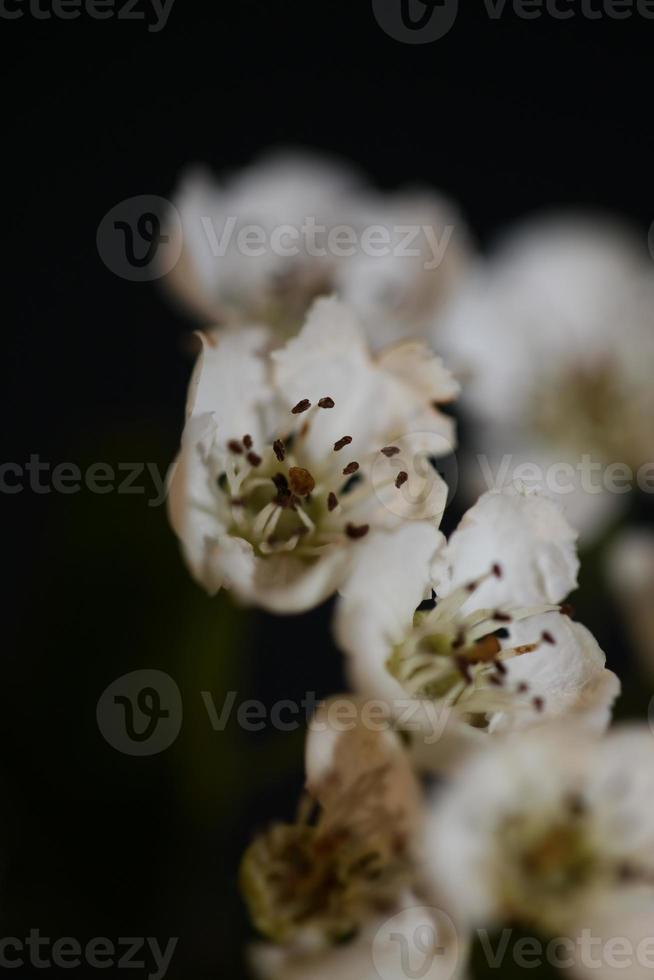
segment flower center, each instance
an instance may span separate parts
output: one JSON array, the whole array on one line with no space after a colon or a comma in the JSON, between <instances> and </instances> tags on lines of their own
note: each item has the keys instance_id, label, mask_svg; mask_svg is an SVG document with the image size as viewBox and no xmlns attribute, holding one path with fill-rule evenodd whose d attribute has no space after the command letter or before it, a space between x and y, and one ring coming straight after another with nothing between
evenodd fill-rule
<instances>
[{"instance_id":1,"label":"flower center","mask_svg":"<svg viewBox=\"0 0 654 980\"><path fill-rule=\"evenodd\" d=\"M507 624L549 611L560 610L560 606L544 606L532 609L518 609L508 612L498 609L482 609L463 615L460 609L482 583L492 576L501 577L500 565L495 565L486 575L454 591L442 600L424 603L415 614L413 628L403 642L394 648L386 664L388 670L412 697L443 701L448 706L459 705L476 725L485 723L484 717L505 708L516 695L539 713L546 705L541 697L529 697L529 686L522 681L512 693L507 688L507 672L505 660L537 650L542 643L554 644L554 639L549 632L542 633L534 643L504 649L499 641L507 635Z\"/></svg>"},{"instance_id":2,"label":"flower center","mask_svg":"<svg viewBox=\"0 0 654 980\"><path fill-rule=\"evenodd\" d=\"M248 541L260 557L289 551L306 560L316 559L328 548L364 538L368 533L370 525L357 518L357 511L373 491L358 461L352 458L352 450L345 451L354 441L348 434L337 440L327 458L318 465L309 461L307 451L316 414L336 407L333 399L326 395L314 405L307 399L302 400L290 411L293 416L303 416L301 424L263 446L256 446L250 435L229 439L226 467L216 480L221 509L227 508L229 532ZM399 451L392 447L384 447L381 452Z\"/></svg>"},{"instance_id":3,"label":"flower center","mask_svg":"<svg viewBox=\"0 0 654 980\"><path fill-rule=\"evenodd\" d=\"M366 774L347 791L334 814L324 810L312 822L311 801L306 816L294 824L277 825L255 841L245 853L240 872L241 887L255 925L265 936L277 942L289 942L309 927L329 943L340 942L355 935L372 911L391 910L399 893L411 880L412 874L403 839L394 830L391 814L373 805L363 821L356 821L357 797L369 794L371 781L381 786L386 776L385 766Z\"/></svg>"}]
</instances>

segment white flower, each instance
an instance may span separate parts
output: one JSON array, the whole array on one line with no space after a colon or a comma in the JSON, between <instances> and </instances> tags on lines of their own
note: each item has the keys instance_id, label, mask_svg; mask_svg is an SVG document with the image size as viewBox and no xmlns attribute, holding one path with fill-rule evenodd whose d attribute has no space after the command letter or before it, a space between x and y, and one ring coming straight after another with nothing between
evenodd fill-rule
<instances>
[{"instance_id":1,"label":"white flower","mask_svg":"<svg viewBox=\"0 0 654 980\"><path fill-rule=\"evenodd\" d=\"M542 496L508 493L484 495L466 515L448 543L437 530L421 525L403 527L380 538L361 558L344 588L337 612L337 638L349 657L350 673L355 689L406 708L406 698L416 699L422 710L415 713L432 746L450 723L458 733L470 737L541 723L544 717L574 714L592 728L605 729L619 686L616 676L605 668L605 658L591 634L560 611L560 603L575 586L578 567L574 534L553 502ZM431 585L438 596L434 602L421 602Z\"/></svg>"},{"instance_id":2,"label":"white flower","mask_svg":"<svg viewBox=\"0 0 654 980\"><path fill-rule=\"evenodd\" d=\"M623 611L625 623L643 667L650 675L654 675L654 532L645 528L634 528L621 533L611 546L607 558L608 577L614 593Z\"/></svg>"},{"instance_id":3,"label":"white flower","mask_svg":"<svg viewBox=\"0 0 654 980\"><path fill-rule=\"evenodd\" d=\"M243 860L240 882L256 927L277 946L268 943L255 948L253 962L259 976L274 978L350 977L354 980L404 978L402 936L414 951L417 932L429 941L420 943L422 975L432 980L450 980L457 969L459 956L454 926L446 915L430 908L420 899L421 887L416 848L423 822L423 797L400 739L389 728L371 728L365 721L365 705L358 700L335 698L321 706L311 724L306 746L307 798L296 823L276 825L251 845Z\"/></svg>"},{"instance_id":4,"label":"white flower","mask_svg":"<svg viewBox=\"0 0 654 980\"><path fill-rule=\"evenodd\" d=\"M355 173L330 161L308 155L277 154L241 171L220 186L205 170L192 170L185 176L175 200L183 235L181 260L171 274L168 283L204 323L265 323L273 327L278 340L295 334L315 297L335 293L356 311L374 348L412 336L424 336L450 299L467 263L467 235L461 218L446 201L430 191L384 195L367 190ZM180 242L171 240L170 249L179 250Z\"/></svg>"},{"instance_id":5,"label":"white flower","mask_svg":"<svg viewBox=\"0 0 654 980\"><path fill-rule=\"evenodd\" d=\"M589 536L599 531L624 503L624 493L606 492L600 471L583 476L576 466L586 453L599 468L611 463L625 463L635 471L650 458L654 436L654 388L650 382L654 361L654 277L646 247L615 226L586 218L538 220L517 229L461 291L445 323L438 326L439 347L466 381L464 397L478 428L474 450L484 454L493 473L499 471L503 455L510 457L510 478L519 464L533 463L545 474L552 464L560 464L558 472L553 471L547 489L558 494L571 522ZM486 476L474 463L477 491Z\"/></svg>"},{"instance_id":6,"label":"white flower","mask_svg":"<svg viewBox=\"0 0 654 980\"><path fill-rule=\"evenodd\" d=\"M174 203L180 215L183 238L182 260L170 278L170 285L205 323L248 323L260 321L276 326L287 335L299 327L313 298L332 291L333 257L320 253L317 244L308 251L297 242L297 254L287 254L295 244L287 237L282 240L280 249L270 248L270 236L285 225L300 231L308 221L317 226L345 221L347 211L346 200L359 182L355 174L345 168L305 154L275 154L233 175L221 187L209 172L200 168L189 171L184 177ZM245 238L248 227L261 229L268 243L250 246Z\"/></svg>"},{"instance_id":7,"label":"white flower","mask_svg":"<svg viewBox=\"0 0 654 980\"><path fill-rule=\"evenodd\" d=\"M371 357L358 321L336 300L317 301L300 335L272 355L263 353L267 334L257 327L216 333L204 339L204 349L192 381L182 450L170 476L170 515L194 577L212 594L223 586L233 590L239 599L279 612L301 611L320 603L341 586L353 558L371 529L397 525L405 509L388 507L388 491L400 498L402 482L389 463L397 436L409 441L416 454L450 451L454 441L453 421L439 412L435 403L451 400L458 388L440 362L424 345L406 344ZM446 487L437 476L441 502L438 520L445 504Z\"/></svg>"},{"instance_id":8,"label":"white flower","mask_svg":"<svg viewBox=\"0 0 654 980\"><path fill-rule=\"evenodd\" d=\"M437 883L445 889L455 912L472 925L520 924L554 935L572 936L606 918L654 910L654 739L647 728L619 729L599 741L576 727L556 724L496 740L474 755L437 797L427 833L428 865Z\"/></svg>"}]
</instances>

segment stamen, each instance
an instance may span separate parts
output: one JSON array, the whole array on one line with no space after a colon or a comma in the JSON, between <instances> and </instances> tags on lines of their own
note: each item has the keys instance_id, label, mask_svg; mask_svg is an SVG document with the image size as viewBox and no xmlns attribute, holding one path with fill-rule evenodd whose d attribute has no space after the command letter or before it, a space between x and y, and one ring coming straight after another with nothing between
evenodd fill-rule
<instances>
[{"instance_id":1,"label":"stamen","mask_svg":"<svg viewBox=\"0 0 654 980\"><path fill-rule=\"evenodd\" d=\"M329 409L334 408L335 404L334 400L331 397L327 396L319 400L318 404L321 409Z\"/></svg>"},{"instance_id":2,"label":"stamen","mask_svg":"<svg viewBox=\"0 0 654 980\"><path fill-rule=\"evenodd\" d=\"M532 699L532 704L536 711L541 712L543 711L545 706L545 700L541 697L536 697Z\"/></svg>"},{"instance_id":3,"label":"stamen","mask_svg":"<svg viewBox=\"0 0 654 980\"><path fill-rule=\"evenodd\" d=\"M294 493L302 497L306 497L315 489L315 480L309 471L303 468L297 467L291 467L289 470L289 477L290 485Z\"/></svg>"},{"instance_id":4,"label":"stamen","mask_svg":"<svg viewBox=\"0 0 654 980\"><path fill-rule=\"evenodd\" d=\"M369 531L369 525L362 525L358 526L351 523L348 523L346 527L346 533L349 538L355 540L361 539L367 535Z\"/></svg>"},{"instance_id":5,"label":"stamen","mask_svg":"<svg viewBox=\"0 0 654 980\"><path fill-rule=\"evenodd\" d=\"M502 570L499 564L495 563L492 567L492 574L498 579L502 578Z\"/></svg>"},{"instance_id":6,"label":"stamen","mask_svg":"<svg viewBox=\"0 0 654 980\"><path fill-rule=\"evenodd\" d=\"M308 410L311 406L311 402L307 398L303 399L294 406L291 411L292 414L300 414Z\"/></svg>"},{"instance_id":7,"label":"stamen","mask_svg":"<svg viewBox=\"0 0 654 980\"><path fill-rule=\"evenodd\" d=\"M246 459L253 467L257 467L261 465L262 459L259 455L252 451L247 453Z\"/></svg>"},{"instance_id":8,"label":"stamen","mask_svg":"<svg viewBox=\"0 0 654 980\"><path fill-rule=\"evenodd\" d=\"M273 450L278 461L283 462L285 458L286 454L286 448L283 441L280 438L273 443Z\"/></svg>"},{"instance_id":9,"label":"stamen","mask_svg":"<svg viewBox=\"0 0 654 980\"><path fill-rule=\"evenodd\" d=\"M508 623L513 621L513 617L509 614L498 610L496 610L493 615L494 621L499 622L503 622Z\"/></svg>"},{"instance_id":10,"label":"stamen","mask_svg":"<svg viewBox=\"0 0 654 980\"><path fill-rule=\"evenodd\" d=\"M251 449L253 445L253 441L251 435L247 434L243 437L243 443L246 449L250 450Z\"/></svg>"},{"instance_id":11,"label":"stamen","mask_svg":"<svg viewBox=\"0 0 654 980\"><path fill-rule=\"evenodd\" d=\"M396 479L395 484L396 488L399 489L408 481L408 475L405 471L401 471L398 475Z\"/></svg>"},{"instance_id":12,"label":"stamen","mask_svg":"<svg viewBox=\"0 0 654 980\"><path fill-rule=\"evenodd\" d=\"M388 446L381 449L381 451L388 459L400 453L400 448L393 446Z\"/></svg>"},{"instance_id":13,"label":"stamen","mask_svg":"<svg viewBox=\"0 0 654 980\"><path fill-rule=\"evenodd\" d=\"M529 684L523 681L519 683L516 689L518 693L523 694L527 693L529 690Z\"/></svg>"},{"instance_id":14,"label":"stamen","mask_svg":"<svg viewBox=\"0 0 654 980\"><path fill-rule=\"evenodd\" d=\"M239 455L243 455L243 447L241 443L237 440L230 440L227 445L229 450L233 453Z\"/></svg>"},{"instance_id":15,"label":"stamen","mask_svg":"<svg viewBox=\"0 0 654 980\"><path fill-rule=\"evenodd\" d=\"M352 436L344 436L339 440L335 443L333 448L335 452L339 451L347 445L351 444L352 440Z\"/></svg>"},{"instance_id":16,"label":"stamen","mask_svg":"<svg viewBox=\"0 0 654 980\"><path fill-rule=\"evenodd\" d=\"M545 630L542 634L542 640L546 643L551 645L555 645L556 643L555 639L551 633Z\"/></svg>"},{"instance_id":17,"label":"stamen","mask_svg":"<svg viewBox=\"0 0 654 980\"><path fill-rule=\"evenodd\" d=\"M343 475L349 476L357 472L360 468L360 464L355 461L351 461L343 470Z\"/></svg>"},{"instance_id":18,"label":"stamen","mask_svg":"<svg viewBox=\"0 0 654 980\"><path fill-rule=\"evenodd\" d=\"M329 512L333 512L338 506L338 499L335 493L330 492L328 498L328 508Z\"/></svg>"}]
</instances>

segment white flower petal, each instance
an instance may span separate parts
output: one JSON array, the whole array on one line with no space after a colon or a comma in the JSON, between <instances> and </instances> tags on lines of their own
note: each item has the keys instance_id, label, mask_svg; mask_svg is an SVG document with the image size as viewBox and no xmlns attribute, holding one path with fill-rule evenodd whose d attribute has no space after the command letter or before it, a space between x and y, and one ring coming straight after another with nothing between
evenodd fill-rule
<instances>
[{"instance_id":1,"label":"white flower petal","mask_svg":"<svg viewBox=\"0 0 654 980\"><path fill-rule=\"evenodd\" d=\"M359 549L349 577L342 587L335 618L335 630L339 644L349 657L348 672L355 689L374 697L406 700L406 692L387 670L385 665L394 645L400 642L412 624L415 611L429 590L431 568L445 542L443 535L431 524L411 521L393 532L377 532Z\"/></svg>"},{"instance_id":2,"label":"white flower petal","mask_svg":"<svg viewBox=\"0 0 654 980\"><path fill-rule=\"evenodd\" d=\"M545 497L535 494L527 495L508 490L501 493L486 492L466 514L449 541L448 548L452 569L452 588L468 583L490 571L496 563L501 568L501 578L491 577L477 590L469 601L468 608L503 606L534 606L539 604L560 602L576 587L579 564L576 554L576 534L567 523L556 505Z\"/></svg>"}]
</instances>

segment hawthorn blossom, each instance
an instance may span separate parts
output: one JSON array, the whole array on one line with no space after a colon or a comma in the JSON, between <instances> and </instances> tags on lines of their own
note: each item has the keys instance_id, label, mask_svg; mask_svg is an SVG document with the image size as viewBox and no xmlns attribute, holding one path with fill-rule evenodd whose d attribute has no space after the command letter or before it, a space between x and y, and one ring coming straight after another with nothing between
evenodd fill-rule
<instances>
[{"instance_id":1,"label":"hawthorn blossom","mask_svg":"<svg viewBox=\"0 0 654 980\"><path fill-rule=\"evenodd\" d=\"M203 337L203 349L191 386L181 452L170 476L169 512L193 575L212 594L225 586L245 603L255 603L275 612L297 612L317 605L340 587L371 530L396 526L404 516L421 517L420 510L402 502L400 487L411 484L414 474L396 474L389 462L397 453L392 441L400 436L418 456L450 452L455 440L452 420L440 412L437 405L454 397L459 389L440 361L423 345L410 342L371 356L361 327L351 311L333 299L318 300L299 335L273 354L266 354L267 333L259 327L217 332ZM446 485L434 474L441 502L438 520L446 502ZM396 494L398 507L389 507L387 493Z\"/></svg>"},{"instance_id":2,"label":"hawthorn blossom","mask_svg":"<svg viewBox=\"0 0 654 980\"><path fill-rule=\"evenodd\" d=\"M647 246L619 227L588 218L560 217L532 221L516 229L469 280L437 329L439 346L465 383L465 405L473 422L473 450L483 458L469 461L468 476L476 492L513 480L547 485L548 491L558 494L569 519L583 534L592 537L618 515L626 500L621 475L617 491L608 484L605 468L612 463L630 467L635 481L642 466L651 460L654 437L654 388L650 382L654 363L654 276Z\"/></svg>"},{"instance_id":3,"label":"hawthorn blossom","mask_svg":"<svg viewBox=\"0 0 654 980\"><path fill-rule=\"evenodd\" d=\"M385 536L377 536L343 589L336 620L337 638L348 656L350 676L355 689L406 709L407 698L417 701L429 745L448 732L467 738L540 724L545 718L573 714L594 730L605 729L620 682L605 666L605 657L589 630L570 619L561 603L577 584L576 536L554 503L541 495L510 492L485 494L468 512L448 541L433 526L404 526ZM425 593L436 597L424 602Z\"/></svg>"},{"instance_id":4,"label":"hawthorn blossom","mask_svg":"<svg viewBox=\"0 0 654 980\"><path fill-rule=\"evenodd\" d=\"M203 323L224 324L266 323L273 329L272 344L295 334L315 297L335 293L356 311L375 349L408 336L424 336L451 299L467 264L467 234L460 216L448 202L430 190L404 191L388 195L370 190L353 170L318 157L288 153L269 156L218 184L207 170L194 169L184 176L174 202L182 227L181 259L167 280L175 292ZM170 250L180 251L180 242L171 239Z\"/></svg>"},{"instance_id":5,"label":"hawthorn blossom","mask_svg":"<svg viewBox=\"0 0 654 980\"><path fill-rule=\"evenodd\" d=\"M427 906L416 849L424 819L422 792L400 740L389 728L374 731L363 722L363 703L347 700L355 715L346 726L332 716L338 698L320 707L311 724L306 747L307 793L294 823L274 825L250 846L243 859L240 876L242 890L255 925L268 941L254 949L252 959L257 974L266 978L330 978L336 975L346 980L405 977L402 940L413 949L417 932L428 941L420 943L421 975L431 980L450 980L458 967L457 935L450 919Z\"/></svg>"},{"instance_id":6,"label":"hawthorn blossom","mask_svg":"<svg viewBox=\"0 0 654 980\"><path fill-rule=\"evenodd\" d=\"M453 910L472 926L519 924L549 935L574 936L595 925L607 928L607 921L654 912L654 740L646 727L623 728L599 740L577 727L556 724L495 740L472 757L437 796L427 832L428 865L433 877L446 891Z\"/></svg>"}]
</instances>

